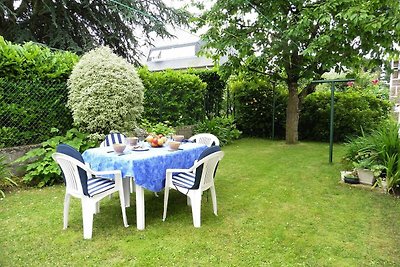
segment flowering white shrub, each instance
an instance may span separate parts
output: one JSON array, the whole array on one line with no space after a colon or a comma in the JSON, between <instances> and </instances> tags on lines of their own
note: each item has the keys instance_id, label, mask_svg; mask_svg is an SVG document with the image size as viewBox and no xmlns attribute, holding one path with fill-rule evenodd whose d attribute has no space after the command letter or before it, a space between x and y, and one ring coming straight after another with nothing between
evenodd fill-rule
<instances>
[{"instance_id":1,"label":"flowering white shrub","mask_svg":"<svg viewBox=\"0 0 400 267\"><path fill-rule=\"evenodd\" d=\"M135 70L133 65L129 64L126 60L113 53L109 47L99 47L85 54L75 66L69 78L68 83L69 92L68 99L68 106L72 111L74 122L78 124L81 129L91 133L101 133L106 134L113 130L124 132L132 131L137 125L137 121L140 117L143 111L143 106L144 88L141 80Z\"/></svg>"}]
</instances>

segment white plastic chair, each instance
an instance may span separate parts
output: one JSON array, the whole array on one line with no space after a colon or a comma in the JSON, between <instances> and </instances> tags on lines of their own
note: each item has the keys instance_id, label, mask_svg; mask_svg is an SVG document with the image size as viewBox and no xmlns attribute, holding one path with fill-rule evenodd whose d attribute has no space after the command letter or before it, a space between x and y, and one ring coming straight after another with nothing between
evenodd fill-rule
<instances>
[{"instance_id":1,"label":"white plastic chair","mask_svg":"<svg viewBox=\"0 0 400 267\"><path fill-rule=\"evenodd\" d=\"M201 134L197 134L189 138L189 142L190 141L206 145L209 147L214 146L212 145L219 146L220 144L219 140L215 135L208 133L199 133Z\"/></svg>"},{"instance_id":2,"label":"white plastic chair","mask_svg":"<svg viewBox=\"0 0 400 267\"><path fill-rule=\"evenodd\" d=\"M214 178L219 161L223 158L224 155L219 146L214 146L205 150L191 168L187 169L166 169L166 182L164 194L164 203L163 222L166 219L169 193L170 188L174 189L188 196L188 204L190 204L192 208L193 225L197 228L201 226L201 209L202 193L206 190L210 189L211 193L214 214L217 216L217 201L214 183Z\"/></svg>"},{"instance_id":3,"label":"white plastic chair","mask_svg":"<svg viewBox=\"0 0 400 267\"><path fill-rule=\"evenodd\" d=\"M104 141L100 144L100 147L106 147L111 146L116 143L125 144L126 142L126 136L120 133L111 133L106 136Z\"/></svg>"},{"instance_id":4,"label":"white plastic chair","mask_svg":"<svg viewBox=\"0 0 400 267\"><path fill-rule=\"evenodd\" d=\"M71 196L81 199L83 223L83 233L84 239L92 239L93 219L93 215L100 211L99 201L105 197L115 192L119 192L120 202L122 213L124 226L128 228L125 206L125 201L122 184L121 173L119 170L98 172L91 170L87 164L86 166L80 153L72 147L64 144L57 146L57 152L52 155L53 159L59 164L62 170L66 186L66 191L64 203L64 229L68 228L68 217L70 201ZM114 175L114 180L103 178L95 178L101 175Z\"/></svg>"}]
</instances>

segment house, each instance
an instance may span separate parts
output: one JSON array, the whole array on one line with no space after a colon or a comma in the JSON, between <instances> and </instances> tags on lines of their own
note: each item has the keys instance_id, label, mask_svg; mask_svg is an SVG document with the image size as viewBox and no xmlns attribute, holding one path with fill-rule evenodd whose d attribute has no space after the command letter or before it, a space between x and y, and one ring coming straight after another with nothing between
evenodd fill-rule
<instances>
[{"instance_id":1,"label":"house","mask_svg":"<svg viewBox=\"0 0 400 267\"><path fill-rule=\"evenodd\" d=\"M167 69L173 69L175 70L193 68L212 68L215 64L213 60L204 56L199 56L198 53L200 49L204 44L203 40L193 42L156 47L150 49L147 59L145 63L150 71L161 71ZM226 62L226 58L222 58L220 63Z\"/></svg>"}]
</instances>

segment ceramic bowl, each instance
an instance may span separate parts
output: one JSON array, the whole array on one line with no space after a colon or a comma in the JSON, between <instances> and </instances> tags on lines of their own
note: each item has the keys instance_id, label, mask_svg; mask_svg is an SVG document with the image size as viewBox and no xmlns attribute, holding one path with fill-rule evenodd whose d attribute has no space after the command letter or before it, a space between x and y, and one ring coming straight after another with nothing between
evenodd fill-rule
<instances>
[{"instance_id":1,"label":"ceramic bowl","mask_svg":"<svg viewBox=\"0 0 400 267\"><path fill-rule=\"evenodd\" d=\"M125 151L126 145L124 144L113 144L113 148L116 153L123 153L124 149Z\"/></svg>"},{"instance_id":2,"label":"ceramic bowl","mask_svg":"<svg viewBox=\"0 0 400 267\"><path fill-rule=\"evenodd\" d=\"M173 138L174 141L180 142L184 139L184 135L174 135Z\"/></svg>"},{"instance_id":3,"label":"ceramic bowl","mask_svg":"<svg viewBox=\"0 0 400 267\"><path fill-rule=\"evenodd\" d=\"M138 137L127 137L126 139L128 144L131 146L136 146L138 143Z\"/></svg>"},{"instance_id":4,"label":"ceramic bowl","mask_svg":"<svg viewBox=\"0 0 400 267\"><path fill-rule=\"evenodd\" d=\"M180 142L175 141L171 141L170 143L169 141L169 146L171 150L177 150L179 148L180 144Z\"/></svg>"}]
</instances>

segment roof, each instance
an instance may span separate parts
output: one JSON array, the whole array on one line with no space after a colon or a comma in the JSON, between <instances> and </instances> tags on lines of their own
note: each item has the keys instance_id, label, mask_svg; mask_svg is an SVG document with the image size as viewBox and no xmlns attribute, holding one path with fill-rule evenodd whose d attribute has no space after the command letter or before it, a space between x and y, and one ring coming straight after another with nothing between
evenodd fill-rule
<instances>
[{"instance_id":1,"label":"roof","mask_svg":"<svg viewBox=\"0 0 400 267\"><path fill-rule=\"evenodd\" d=\"M151 48L148 55L146 63L150 71L161 71L167 69L177 69L200 68L212 68L214 64L213 60L209 58L197 55L199 51L203 44L204 43L201 41L187 43L171 45Z\"/></svg>"}]
</instances>

